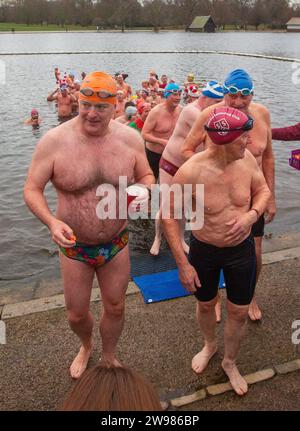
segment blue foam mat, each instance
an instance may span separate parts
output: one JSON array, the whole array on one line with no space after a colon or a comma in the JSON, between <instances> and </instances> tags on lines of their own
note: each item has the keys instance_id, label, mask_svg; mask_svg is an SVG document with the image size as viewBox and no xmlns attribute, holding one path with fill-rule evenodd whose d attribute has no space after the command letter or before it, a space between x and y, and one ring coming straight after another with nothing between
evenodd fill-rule
<instances>
[{"instance_id":1,"label":"blue foam mat","mask_svg":"<svg viewBox=\"0 0 300 431\"><path fill-rule=\"evenodd\" d=\"M190 295L182 286L179 280L178 271L177 269L167 271L158 273L156 273L133 277L134 282L136 283L140 290L143 296L145 304L150 303L182 297ZM221 272L219 286L224 288L224 283L223 272Z\"/></svg>"},{"instance_id":2,"label":"blue foam mat","mask_svg":"<svg viewBox=\"0 0 300 431\"><path fill-rule=\"evenodd\" d=\"M130 255L131 265L131 276L133 277L151 274L163 272L178 268L173 256L170 250L165 250L167 251L162 252L157 256L153 256L149 253L136 253Z\"/></svg>"}]
</instances>

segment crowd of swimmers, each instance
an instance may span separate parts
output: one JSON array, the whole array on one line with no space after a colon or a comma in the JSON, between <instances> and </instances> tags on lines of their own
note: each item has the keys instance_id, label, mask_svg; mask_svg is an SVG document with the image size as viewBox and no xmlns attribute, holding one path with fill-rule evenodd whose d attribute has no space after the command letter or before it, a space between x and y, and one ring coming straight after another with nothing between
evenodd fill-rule
<instances>
[{"instance_id":1,"label":"crowd of swimmers","mask_svg":"<svg viewBox=\"0 0 300 431\"><path fill-rule=\"evenodd\" d=\"M117 72L114 77L117 85L117 95L114 119L122 123L141 131L147 115L151 109L164 100L164 89L170 83L175 83L174 79L170 78L164 74L159 79L155 71L151 70L147 79L142 80L140 87L134 94L132 86L126 83L126 79L129 75L124 72ZM85 71L80 73L80 79L76 77L75 72L68 72L61 73L58 67L55 67L54 72L56 87L47 97L47 101L56 103L59 122L67 121L78 114L78 105L80 85L86 75ZM185 81L181 88L184 89L183 96L183 104L190 103L200 96L200 88L204 85L205 79L196 83L194 73L188 73ZM36 127L40 125L42 120L37 109L33 108L29 118L25 120L24 124Z\"/></svg>"},{"instance_id":2,"label":"crowd of swimmers","mask_svg":"<svg viewBox=\"0 0 300 431\"><path fill-rule=\"evenodd\" d=\"M104 183L116 185L121 175L150 189L156 183L181 186L203 184L205 189L204 224L201 229L193 229L189 244L185 243L184 232L185 219L178 220L174 217L175 203L171 202L171 216L167 219L162 218L163 198L156 219L156 233L150 252L154 255L159 255L162 233L164 233L177 263L181 284L197 298L197 320L204 337L204 347L192 358L192 370L198 374L202 374L217 350L215 330L216 324L221 318L220 296L218 290L220 271L224 272L227 295L227 317L224 330L225 350L222 367L237 395L244 395L248 389L247 382L239 372L236 361L245 332L247 318L258 322L262 317L262 312L256 301L255 290L262 267L262 243L265 223L271 223L276 213L274 159L270 113L266 106L252 101L255 93L253 79L244 69L236 69L227 74L222 84L215 80L197 82L193 74L189 74L182 85L164 74L160 77L152 70L136 92L126 81L128 74L118 72L113 77L101 71L82 76L82 82L77 81L73 74L61 76L57 68L54 76L58 86L48 97L48 101L57 100L59 116L70 120L47 132L37 145L24 189L25 201L33 213L48 227L54 242L59 246L68 320L71 328L81 341L81 348L70 368L71 377L79 379L86 369L92 350L93 317L89 309L90 295L94 275L98 278L104 309L100 324L102 347L101 365L112 367L123 366L115 353L124 322L125 294L130 276L127 219L99 220L96 214L96 190L98 185ZM58 193L58 207L55 216L49 209L44 194L45 186L51 180ZM273 139L299 139L299 126L273 130ZM33 109L32 116L36 122L37 111Z\"/></svg>"}]
</instances>

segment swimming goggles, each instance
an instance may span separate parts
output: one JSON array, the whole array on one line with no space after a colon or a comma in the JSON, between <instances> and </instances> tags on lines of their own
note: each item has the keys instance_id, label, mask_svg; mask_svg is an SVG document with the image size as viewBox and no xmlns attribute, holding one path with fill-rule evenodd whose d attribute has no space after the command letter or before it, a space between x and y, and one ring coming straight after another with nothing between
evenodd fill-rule
<instances>
[{"instance_id":1,"label":"swimming goggles","mask_svg":"<svg viewBox=\"0 0 300 431\"><path fill-rule=\"evenodd\" d=\"M111 93L105 90L94 91L93 89L89 88L82 88L81 90L80 88L80 93L88 97L95 95L97 95L99 98L104 99L114 97L116 97L116 94Z\"/></svg>"},{"instance_id":2,"label":"swimming goggles","mask_svg":"<svg viewBox=\"0 0 300 431\"><path fill-rule=\"evenodd\" d=\"M177 90L175 89L171 89L173 90L167 90L164 92L168 94L170 93L176 95L181 95L182 91L181 89Z\"/></svg>"},{"instance_id":3,"label":"swimming goggles","mask_svg":"<svg viewBox=\"0 0 300 431\"><path fill-rule=\"evenodd\" d=\"M248 96L252 94L254 89L254 87L250 88L252 89L247 88L239 89L236 87L232 85L228 87L224 84L223 86L225 90L227 90L229 93L234 95L238 93L239 92L244 96Z\"/></svg>"},{"instance_id":4,"label":"swimming goggles","mask_svg":"<svg viewBox=\"0 0 300 431\"><path fill-rule=\"evenodd\" d=\"M235 128L228 128L230 129L222 128L214 128L208 127L206 124L204 127L206 131L213 132L223 132L242 131L248 131L252 129L253 127L254 121L252 117L248 116L248 120L247 121L243 126Z\"/></svg>"}]
</instances>

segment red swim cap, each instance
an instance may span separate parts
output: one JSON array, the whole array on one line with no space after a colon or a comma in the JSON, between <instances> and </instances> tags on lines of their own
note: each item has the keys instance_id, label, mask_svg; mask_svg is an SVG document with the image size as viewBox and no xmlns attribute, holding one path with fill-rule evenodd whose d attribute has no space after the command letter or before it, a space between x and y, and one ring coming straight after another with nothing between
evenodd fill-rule
<instances>
[{"instance_id":1,"label":"red swim cap","mask_svg":"<svg viewBox=\"0 0 300 431\"><path fill-rule=\"evenodd\" d=\"M32 109L31 113L31 117L32 116L38 115L38 111L36 109Z\"/></svg>"},{"instance_id":2,"label":"red swim cap","mask_svg":"<svg viewBox=\"0 0 300 431\"><path fill-rule=\"evenodd\" d=\"M247 131L252 130L254 121L252 118L241 111L236 109L223 106L225 107L221 107L215 108L207 122L205 126L205 131L206 129L208 135L214 144L221 145L227 144L232 142Z\"/></svg>"}]
</instances>

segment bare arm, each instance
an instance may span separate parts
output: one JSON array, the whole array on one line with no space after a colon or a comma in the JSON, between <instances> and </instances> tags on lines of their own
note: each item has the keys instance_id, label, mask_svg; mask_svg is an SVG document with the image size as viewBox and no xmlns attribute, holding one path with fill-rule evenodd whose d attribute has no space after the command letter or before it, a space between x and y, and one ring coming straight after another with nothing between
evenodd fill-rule
<instances>
[{"instance_id":1,"label":"bare arm","mask_svg":"<svg viewBox=\"0 0 300 431\"><path fill-rule=\"evenodd\" d=\"M263 174L257 163L257 162L253 155L248 150L245 156L247 159L247 163L252 172L251 185L251 198L252 204L248 211L226 223L227 226L233 226L226 234L226 238L229 243L237 241L249 231L251 227L259 218L264 212L266 208L271 195L271 194Z\"/></svg>"},{"instance_id":2,"label":"bare arm","mask_svg":"<svg viewBox=\"0 0 300 431\"><path fill-rule=\"evenodd\" d=\"M47 202L43 193L46 185L52 177L54 162L53 155L49 149L52 141L46 134L38 144L34 153L24 188L24 199L27 205L34 215L40 219L43 223L49 227L54 218L48 206Z\"/></svg>"},{"instance_id":3,"label":"bare arm","mask_svg":"<svg viewBox=\"0 0 300 431\"><path fill-rule=\"evenodd\" d=\"M47 100L48 101L53 101L57 99L57 97L59 89L58 88L56 89L51 93L48 95Z\"/></svg>"},{"instance_id":4,"label":"bare arm","mask_svg":"<svg viewBox=\"0 0 300 431\"><path fill-rule=\"evenodd\" d=\"M251 155L252 160L250 161L253 166L253 175L251 183L251 191L252 203L251 208L254 208L258 212L257 216L261 216L264 212L271 196L271 193L265 178L254 157ZM252 210L250 208L249 212Z\"/></svg>"},{"instance_id":5,"label":"bare arm","mask_svg":"<svg viewBox=\"0 0 300 431\"><path fill-rule=\"evenodd\" d=\"M142 136L146 142L147 141L152 142L152 143L159 144L164 148L168 141L167 139L159 138L154 136L153 134L153 130L155 130L156 125L159 114L159 110L158 110L154 108L150 112L146 120L142 130Z\"/></svg>"},{"instance_id":6,"label":"bare arm","mask_svg":"<svg viewBox=\"0 0 300 431\"><path fill-rule=\"evenodd\" d=\"M267 110L266 114L266 121L268 129L267 136L267 145L265 150L262 156L262 170L268 186L271 192L271 196L269 200L268 204L266 208L266 221L267 223L272 221L276 213L275 194L275 164L273 151L272 146L272 136L269 112Z\"/></svg>"},{"instance_id":7,"label":"bare arm","mask_svg":"<svg viewBox=\"0 0 300 431\"><path fill-rule=\"evenodd\" d=\"M151 169L145 153L144 143L139 133L133 130L132 131L134 136L129 138L136 149L136 161L134 171L135 181L140 184L142 184L148 187L155 183L155 178Z\"/></svg>"},{"instance_id":8,"label":"bare arm","mask_svg":"<svg viewBox=\"0 0 300 431\"><path fill-rule=\"evenodd\" d=\"M69 95L71 99L71 101L72 103L77 102L77 98L76 98L75 94L69 93Z\"/></svg>"},{"instance_id":9,"label":"bare arm","mask_svg":"<svg viewBox=\"0 0 300 431\"><path fill-rule=\"evenodd\" d=\"M127 98L130 98L132 95L132 89L130 85L128 84L127 83L128 88L127 89Z\"/></svg>"},{"instance_id":10,"label":"bare arm","mask_svg":"<svg viewBox=\"0 0 300 431\"><path fill-rule=\"evenodd\" d=\"M43 223L48 227L51 232L53 240L59 245L66 247L74 245L74 241L68 240L67 237L71 238L74 235L72 229L64 223L60 221L51 213L44 194L45 187L53 175L54 161L54 148L56 143L51 134L46 134L38 144L35 150L24 187L24 198L25 202L34 215Z\"/></svg>"},{"instance_id":11,"label":"bare arm","mask_svg":"<svg viewBox=\"0 0 300 431\"><path fill-rule=\"evenodd\" d=\"M190 168L181 167L174 176L172 184L180 185L181 189L181 196L175 195L175 193L171 193L170 204L170 217L168 218L163 217L162 222L166 239L167 240L178 267L180 280L184 288L190 292L195 292L197 287L201 287L201 285L197 274L193 266L189 262L184 252L182 245L179 221L174 216L178 210L178 205L182 205L183 191L183 185L189 182L187 173Z\"/></svg>"},{"instance_id":12,"label":"bare arm","mask_svg":"<svg viewBox=\"0 0 300 431\"><path fill-rule=\"evenodd\" d=\"M207 135L205 131L204 126L207 120L208 116L208 111L210 114L211 110L204 110L198 115L196 120L192 128L186 138L181 150L181 154L185 160L189 159L191 157L195 154L197 148L200 144L204 144Z\"/></svg>"}]
</instances>

